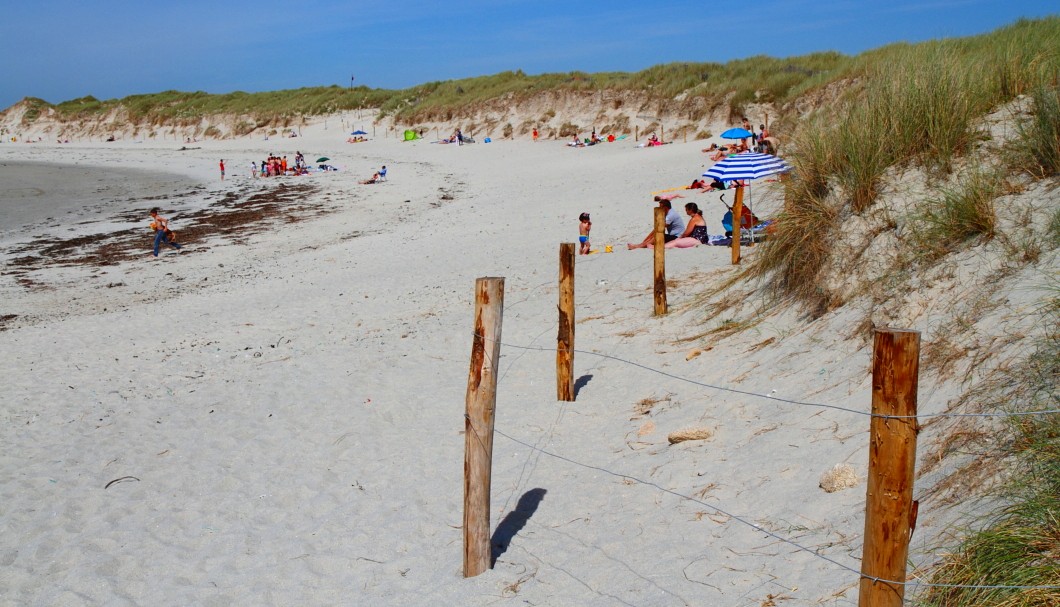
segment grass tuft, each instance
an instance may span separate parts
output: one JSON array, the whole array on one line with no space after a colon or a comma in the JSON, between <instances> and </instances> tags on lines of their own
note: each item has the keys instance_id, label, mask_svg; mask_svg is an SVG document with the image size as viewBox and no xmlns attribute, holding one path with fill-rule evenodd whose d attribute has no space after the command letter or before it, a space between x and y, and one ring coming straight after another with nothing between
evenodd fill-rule
<instances>
[{"instance_id":1,"label":"grass tuft","mask_svg":"<svg viewBox=\"0 0 1060 607\"><path fill-rule=\"evenodd\" d=\"M839 226L839 209L827 196L827 184L821 171L821 163L827 161L827 157L820 157L810 153L793 157L794 177L785 181L785 207L777 218L777 230L760 250L754 264L749 267L750 276L770 277L770 286L778 293L790 295L808 305L810 315L815 317L824 313L832 303L832 296L822 285L822 273L833 252L833 241ZM802 141L805 150L824 150L817 145L821 142L811 131Z\"/></svg>"},{"instance_id":2,"label":"grass tuft","mask_svg":"<svg viewBox=\"0 0 1060 607\"><path fill-rule=\"evenodd\" d=\"M930 582L936 584L994 586L1060 586L1060 415L1010 417L1005 442L1006 455L1016 456L1016 473L1002 491L1002 497L1010 504L996 513L984 528L970 535L933 570ZM1044 338L1041 347L1022 364L1006 371L999 380L997 393L992 396L990 405L1011 410L1052 409L1060 404L1055 390L1060 374L1060 334L1054 330ZM931 587L919 597L918 603L927 607L1050 607L1060 604L1060 589L955 588ZM1054 298L1046 311L1045 321L1057 326L1060 299Z\"/></svg>"},{"instance_id":3,"label":"grass tuft","mask_svg":"<svg viewBox=\"0 0 1060 607\"><path fill-rule=\"evenodd\" d=\"M1060 88L1040 86L1033 93L1033 119L1019 125L1019 150L1014 156L1014 168L1024 171L1038 178L1043 178L1060 174Z\"/></svg>"},{"instance_id":4,"label":"grass tuft","mask_svg":"<svg viewBox=\"0 0 1060 607\"><path fill-rule=\"evenodd\" d=\"M938 198L927 200L912 220L912 241L916 250L929 259L936 259L955 251L964 243L976 237L990 239L997 235L997 215L995 205L996 198L1005 192L1004 177L997 173L986 173L978 171L971 173L954 188L943 188Z\"/></svg>"}]
</instances>

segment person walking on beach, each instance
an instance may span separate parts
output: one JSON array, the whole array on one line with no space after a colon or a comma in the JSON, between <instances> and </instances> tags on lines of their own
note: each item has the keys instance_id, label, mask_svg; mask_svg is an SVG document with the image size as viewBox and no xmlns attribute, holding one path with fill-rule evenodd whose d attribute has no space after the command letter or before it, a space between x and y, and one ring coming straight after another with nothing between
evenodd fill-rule
<instances>
[{"instance_id":1,"label":"person walking on beach","mask_svg":"<svg viewBox=\"0 0 1060 607\"><path fill-rule=\"evenodd\" d=\"M181 245L176 242L174 237L168 227L168 219L159 215L160 208L155 207L150 210L150 215L152 219L151 227L155 232L153 248L153 256L157 258L159 253L160 245L164 242L176 249L182 249Z\"/></svg>"},{"instance_id":2,"label":"person walking on beach","mask_svg":"<svg viewBox=\"0 0 1060 607\"><path fill-rule=\"evenodd\" d=\"M579 230L579 234L580 249L579 254L584 255L589 254L590 250L589 234L592 226L589 213L582 212L579 218L580 223Z\"/></svg>"},{"instance_id":3,"label":"person walking on beach","mask_svg":"<svg viewBox=\"0 0 1060 607\"><path fill-rule=\"evenodd\" d=\"M537 142L539 137L539 133L537 128L535 127L532 132L532 138L534 142Z\"/></svg>"},{"instance_id":4,"label":"person walking on beach","mask_svg":"<svg viewBox=\"0 0 1060 607\"><path fill-rule=\"evenodd\" d=\"M222 158L219 163L220 173L221 177L221 181L223 181L225 176L225 168L224 161Z\"/></svg>"}]
</instances>

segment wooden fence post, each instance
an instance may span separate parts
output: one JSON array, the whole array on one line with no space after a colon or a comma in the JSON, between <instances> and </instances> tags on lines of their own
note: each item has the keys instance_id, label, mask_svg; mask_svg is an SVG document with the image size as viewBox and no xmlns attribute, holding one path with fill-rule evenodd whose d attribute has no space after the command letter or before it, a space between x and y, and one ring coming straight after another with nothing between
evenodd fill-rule
<instances>
[{"instance_id":1,"label":"wooden fence post","mask_svg":"<svg viewBox=\"0 0 1060 607\"><path fill-rule=\"evenodd\" d=\"M475 317L473 343L466 398L464 484L464 543L463 564L464 578L478 575L491 567L490 500L492 455L497 377L497 366L499 357L503 308L504 277L483 277L476 280L475 291Z\"/></svg>"},{"instance_id":2,"label":"wooden fence post","mask_svg":"<svg viewBox=\"0 0 1060 607\"><path fill-rule=\"evenodd\" d=\"M635 128L635 141L639 140L639 125L636 125Z\"/></svg>"},{"instance_id":3,"label":"wooden fence post","mask_svg":"<svg viewBox=\"0 0 1060 607\"><path fill-rule=\"evenodd\" d=\"M559 253L559 300L558 304L559 322L557 341L556 367L557 381L557 401L575 401L573 369L575 329L574 302L574 293L575 243L561 243Z\"/></svg>"},{"instance_id":4,"label":"wooden fence post","mask_svg":"<svg viewBox=\"0 0 1060 607\"><path fill-rule=\"evenodd\" d=\"M733 227L733 232L731 248L731 263L735 265L740 263L740 241L742 229L742 221L743 197L744 189L742 185L738 185L735 194L735 200L732 211L733 217L732 223Z\"/></svg>"},{"instance_id":5,"label":"wooden fence post","mask_svg":"<svg viewBox=\"0 0 1060 607\"><path fill-rule=\"evenodd\" d=\"M665 249L666 209L657 206L654 210L654 226L655 230L653 247L654 259L654 315L665 315L667 311L666 283L665 278Z\"/></svg>"},{"instance_id":6,"label":"wooden fence post","mask_svg":"<svg viewBox=\"0 0 1060 607\"><path fill-rule=\"evenodd\" d=\"M910 537L915 524L917 504L912 501L917 435L919 426L916 418L920 333L912 330L880 329L875 331L872 370L872 415L869 440L869 474L867 484L865 525L859 600L860 607L902 607L905 585L877 581L873 577L903 583L906 579L906 562Z\"/></svg>"}]
</instances>

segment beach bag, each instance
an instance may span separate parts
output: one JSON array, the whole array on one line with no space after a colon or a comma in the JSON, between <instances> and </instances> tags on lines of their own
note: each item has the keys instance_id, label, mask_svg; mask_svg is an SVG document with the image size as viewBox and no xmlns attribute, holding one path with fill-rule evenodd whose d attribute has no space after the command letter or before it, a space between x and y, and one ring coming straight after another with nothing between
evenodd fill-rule
<instances>
[{"instance_id":1,"label":"beach bag","mask_svg":"<svg viewBox=\"0 0 1060 607\"><path fill-rule=\"evenodd\" d=\"M175 233L167 228L164 231L164 237L167 243L177 243L177 237Z\"/></svg>"}]
</instances>

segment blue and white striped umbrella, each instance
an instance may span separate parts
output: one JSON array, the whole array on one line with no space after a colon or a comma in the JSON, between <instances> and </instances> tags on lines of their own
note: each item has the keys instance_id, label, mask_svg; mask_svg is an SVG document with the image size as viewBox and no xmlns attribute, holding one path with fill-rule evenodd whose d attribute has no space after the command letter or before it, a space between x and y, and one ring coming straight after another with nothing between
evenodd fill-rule
<instances>
[{"instance_id":1,"label":"blue and white striped umbrella","mask_svg":"<svg viewBox=\"0 0 1060 607\"><path fill-rule=\"evenodd\" d=\"M749 180L790 171L790 166L778 157L761 153L744 153L728 157L719 161L706 171L702 176L723 181L742 180Z\"/></svg>"}]
</instances>

